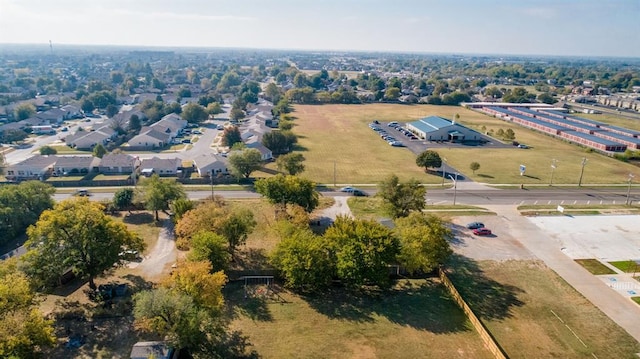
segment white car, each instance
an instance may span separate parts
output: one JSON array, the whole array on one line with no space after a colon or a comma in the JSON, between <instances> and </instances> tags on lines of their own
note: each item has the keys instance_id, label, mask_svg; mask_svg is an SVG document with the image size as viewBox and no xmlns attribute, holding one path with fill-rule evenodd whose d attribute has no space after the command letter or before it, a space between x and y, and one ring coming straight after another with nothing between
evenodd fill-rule
<instances>
[{"instance_id":1,"label":"white car","mask_svg":"<svg viewBox=\"0 0 640 359\"><path fill-rule=\"evenodd\" d=\"M348 186L347 187L343 187L339 190L340 192L351 193L355 191L356 189L352 187Z\"/></svg>"}]
</instances>

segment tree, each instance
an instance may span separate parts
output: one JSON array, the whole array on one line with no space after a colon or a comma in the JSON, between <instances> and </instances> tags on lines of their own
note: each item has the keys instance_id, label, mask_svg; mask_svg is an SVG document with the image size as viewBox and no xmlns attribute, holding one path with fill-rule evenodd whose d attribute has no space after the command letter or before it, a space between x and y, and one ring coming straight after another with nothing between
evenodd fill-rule
<instances>
[{"instance_id":1,"label":"tree","mask_svg":"<svg viewBox=\"0 0 640 359\"><path fill-rule=\"evenodd\" d=\"M17 121L21 121L26 119L36 114L36 109L34 105L30 103L24 103L19 105L14 108L14 114L15 118Z\"/></svg>"},{"instance_id":2,"label":"tree","mask_svg":"<svg viewBox=\"0 0 640 359\"><path fill-rule=\"evenodd\" d=\"M279 271L286 282L287 286L295 289L312 291L324 288L330 285L334 271L334 265L331 263L325 240L321 237L316 235L311 230L296 230L292 233L281 240L277 245L271 256L270 260L274 267Z\"/></svg>"},{"instance_id":3,"label":"tree","mask_svg":"<svg viewBox=\"0 0 640 359\"><path fill-rule=\"evenodd\" d=\"M4 130L0 135L0 142L4 143L8 143L17 142L21 141L28 137L28 134L24 131L20 129L7 129L9 130Z\"/></svg>"},{"instance_id":4,"label":"tree","mask_svg":"<svg viewBox=\"0 0 640 359\"><path fill-rule=\"evenodd\" d=\"M393 101L397 100L400 96L400 89L396 87L389 87L385 92L384 97L386 100Z\"/></svg>"},{"instance_id":5,"label":"tree","mask_svg":"<svg viewBox=\"0 0 640 359\"><path fill-rule=\"evenodd\" d=\"M92 113L95 108L95 107L94 103L90 100L86 98L84 98L81 102L81 108L84 113Z\"/></svg>"},{"instance_id":6,"label":"tree","mask_svg":"<svg viewBox=\"0 0 640 359\"><path fill-rule=\"evenodd\" d=\"M228 248L232 258L237 247L244 244L248 236L253 230L257 224L254 219L253 213L247 209L237 209L230 212L227 216L221 223L217 231L220 234L227 240Z\"/></svg>"},{"instance_id":7,"label":"tree","mask_svg":"<svg viewBox=\"0 0 640 359\"><path fill-rule=\"evenodd\" d=\"M53 207L54 203L52 196L55 192L55 188L39 181L26 181L14 186L0 186L0 234L0 245L23 233L25 229L37 221L42 212Z\"/></svg>"},{"instance_id":8,"label":"tree","mask_svg":"<svg viewBox=\"0 0 640 359\"><path fill-rule=\"evenodd\" d=\"M131 116L129 120L128 130L133 132L141 129L141 122L140 118L136 115L135 114Z\"/></svg>"},{"instance_id":9,"label":"tree","mask_svg":"<svg viewBox=\"0 0 640 359\"><path fill-rule=\"evenodd\" d=\"M113 202L114 207L118 210L130 209L132 205L134 197L134 190L131 188L120 188L114 193Z\"/></svg>"},{"instance_id":10,"label":"tree","mask_svg":"<svg viewBox=\"0 0 640 359\"><path fill-rule=\"evenodd\" d=\"M135 234L129 231L125 225L112 219L104 214L104 209L102 205L92 202L85 198L76 198L60 202L51 210L44 211L36 224L28 229L28 240L25 245L31 250L24 257L28 267L27 273L44 284L56 283L61 276L68 268L72 268L75 274L84 278L88 278L90 287L95 290L94 278L110 268L120 260L119 253L125 250L143 251L145 243Z\"/></svg>"},{"instance_id":11,"label":"tree","mask_svg":"<svg viewBox=\"0 0 640 359\"><path fill-rule=\"evenodd\" d=\"M504 137L508 140L514 140L515 138L515 132L510 128L504 132Z\"/></svg>"},{"instance_id":12,"label":"tree","mask_svg":"<svg viewBox=\"0 0 640 359\"><path fill-rule=\"evenodd\" d=\"M419 154L416 159L416 165L420 167L424 167L426 172L430 168L436 168L442 166L442 161L439 155L436 151L430 150L426 150Z\"/></svg>"},{"instance_id":13,"label":"tree","mask_svg":"<svg viewBox=\"0 0 640 359\"><path fill-rule=\"evenodd\" d=\"M185 120L190 123L200 124L201 123L208 119L208 113L204 107L196 103L189 103L182 109L182 113L181 115L183 120Z\"/></svg>"},{"instance_id":14,"label":"tree","mask_svg":"<svg viewBox=\"0 0 640 359\"><path fill-rule=\"evenodd\" d=\"M43 348L53 346L56 342L52 320L46 320L37 308L36 296L30 287L27 277L17 269L16 260L5 260L0 263L0 307L0 358L37 358Z\"/></svg>"},{"instance_id":15,"label":"tree","mask_svg":"<svg viewBox=\"0 0 640 359\"><path fill-rule=\"evenodd\" d=\"M242 142L242 140L240 132L238 127L236 126L227 126L224 130L222 137L222 145L224 146L231 147L236 143Z\"/></svg>"},{"instance_id":16,"label":"tree","mask_svg":"<svg viewBox=\"0 0 640 359\"><path fill-rule=\"evenodd\" d=\"M208 260L213 271L223 270L227 268L229 263L230 255L227 247L227 243L224 237L213 232L205 231L200 231L191 237L190 245L191 249L187 256L188 261L201 261Z\"/></svg>"},{"instance_id":17,"label":"tree","mask_svg":"<svg viewBox=\"0 0 640 359\"><path fill-rule=\"evenodd\" d=\"M343 216L338 216L332 226L327 229L324 236L330 247L331 259L335 264L337 276L347 285L356 286L367 284L372 284L384 287L390 284L388 265L395 263L396 257L399 253L399 242L390 229L375 221L358 220Z\"/></svg>"},{"instance_id":18,"label":"tree","mask_svg":"<svg viewBox=\"0 0 640 359\"><path fill-rule=\"evenodd\" d=\"M476 171L480 168L480 164L477 162L472 162L470 165L470 169L472 170L474 175L475 175L475 171Z\"/></svg>"},{"instance_id":19,"label":"tree","mask_svg":"<svg viewBox=\"0 0 640 359\"><path fill-rule=\"evenodd\" d=\"M206 261L189 261L180 263L168 279L162 285L166 287L180 293L187 295L192 298L195 305L201 308L204 308L213 313L219 313L222 309L224 302L222 290L227 281L226 275L221 271L212 273L212 266L210 262Z\"/></svg>"},{"instance_id":20,"label":"tree","mask_svg":"<svg viewBox=\"0 0 640 359\"><path fill-rule=\"evenodd\" d=\"M440 218L432 215L424 215L423 213L413 212L408 217L400 218L395 221L396 226L395 230L400 239L400 251L398 258L401 265L406 268L408 272L412 274L418 271L425 273L429 273L445 262L452 252L448 241L452 239L453 235L451 231Z\"/></svg>"},{"instance_id":21,"label":"tree","mask_svg":"<svg viewBox=\"0 0 640 359\"><path fill-rule=\"evenodd\" d=\"M544 93L540 93L537 97L537 100L543 103L550 104L554 104L556 101L552 94L551 94L547 92L542 92Z\"/></svg>"},{"instance_id":22,"label":"tree","mask_svg":"<svg viewBox=\"0 0 640 359\"><path fill-rule=\"evenodd\" d=\"M178 222L175 228L175 232L179 239L190 240L198 233L202 231L208 232L217 233L222 224L222 222L227 216L229 212L223 203L208 201L185 213Z\"/></svg>"},{"instance_id":23,"label":"tree","mask_svg":"<svg viewBox=\"0 0 640 359\"><path fill-rule=\"evenodd\" d=\"M238 121L245 117L245 114L243 110L239 108L232 108L232 109L230 112L230 119L234 121Z\"/></svg>"},{"instance_id":24,"label":"tree","mask_svg":"<svg viewBox=\"0 0 640 359\"><path fill-rule=\"evenodd\" d=\"M155 218L157 222L159 220L158 211L169 209L170 202L185 197L184 190L180 184L174 180L170 179L161 179L157 174L153 174L151 177L142 182L142 195L145 206L148 210L155 211Z\"/></svg>"},{"instance_id":25,"label":"tree","mask_svg":"<svg viewBox=\"0 0 640 359\"><path fill-rule=\"evenodd\" d=\"M207 105L206 110L209 115L214 115L219 114L224 112L224 111L221 107L221 105L217 102L212 102Z\"/></svg>"},{"instance_id":26,"label":"tree","mask_svg":"<svg viewBox=\"0 0 640 359\"><path fill-rule=\"evenodd\" d=\"M93 156L98 158L102 158L104 155L108 153L107 149L105 148L103 144L99 143L94 147L93 152Z\"/></svg>"},{"instance_id":27,"label":"tree","mask_svg":"<svg viewBox=\"0 0 640 359\"><path fill-rule=\"evenodd\" d=\"M256 171L262 167L262 159L261 155L259 151L255 149L246 149L239 152L232 153L228 158L232 173L236 176L239 177L249 178L252 172Z\"/></svg>"},{"instance_id":28,"label":"tree","mask_svg":"<svg viewBox=\"0 0 640 359\"><path fill-rule=\"evenodd\" d=\"M412 179L405 183L401 183L396 175L391 175L379 184L377 196L382 198L387 211L393 218L406 217L412 211L422 211L425 207L425 202L426 188L420 184L417 180Z\"/></svg>"},{"instance_id":29,"label":"tree","mask_svg":"<svg viewBox=\"0 0 640 359\"><path fill-rule=\"evenodd\" d=\"M305 159L301 153L290 153L279 156L276 161L276 164L279 171L286 171L290 175L295 175L300 173L304 171L305 167L303 163Z\"/></svg>"},{"instance_id":30,"label":"tree","mask_svg":"<svg viewBox=\"0 0 640 359\"><path fill-rule=\"evenodd\" d=\"M172 202L170 206L173 213L173 219L176 224L179 221L185 213L195 208L195 203L187 198L178 198Z\"/></svg>"},{"instance_id":31,"label":"tree","mask_svg":"<svg viewBox=\"0 0 640 359\"><path fill-rule=\"evenodd\" d=\"M306 179L300 178L295 176L278 174L272 177L256 180L255 187L256 192L266 197L270 203L280 205L286 210L287 204L296 204L303 208L308 212L313 211L317 206L319 202L319 195L315 188L315 183Z\"/></svg>"},{"instance_id":32,"label":"tree","mask_svg":"<svg viewBox=\"0 0 640 359\"><path fill-rule=\"evenodd\" d=\"M107 117L111 118L115 116L119 112L119 108L115 105L113 104L109 104L105 109L105 113Z\"/></svg>"},{"instance_id":33,"label":"tree","mask_svg":"<svg viewBox=\"0 0 640 359\"><path fill-rule=\"evenodd\" d=\"M42 146L39 151L41 155L53 155L57 154L57 150L54 148L50 146Z\"/></svg>"},{"instance_id":34,"label":"tree","mask_svg":"<svg viewBox=\"0 0 640 359\"><path fill-rule=\"evenodd\" d=\"M297 142L297 137L290 131L272 131L263 135L262 144L276 154L286 153L291 150L291 146Z\"/></svg>"}]
</instances>

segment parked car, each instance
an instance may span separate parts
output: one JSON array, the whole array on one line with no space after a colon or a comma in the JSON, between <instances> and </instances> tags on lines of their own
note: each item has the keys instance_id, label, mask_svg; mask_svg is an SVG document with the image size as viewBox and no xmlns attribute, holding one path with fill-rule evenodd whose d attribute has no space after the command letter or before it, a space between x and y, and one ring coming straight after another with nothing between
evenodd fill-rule
<instances>
[{"instance_id":1,"label":"parked car","mask_svg":"<svg viewBox=\"0 0 640 359\"><path fill-rule=\"evenodd\" d=\"M216 129L219 130L224 130L224 126L222 125L217 125Z\"/></svg>"},{"instance_id":2,"label":"parked car","mask_svg":"<svg viewBox=\"0 0 640 359\"><path fill-rule=\"evenodd\" d=\"M399 126L398 122L392 121L393 122L389 122L388 125L390 127L395 127Z\"/></svg>"},{"instance_id":3,"label":"parked car","mask_svg":"<svg viewBox=\"0 0 640 359\"><path fill-rule=\"evenodd\" d=\"M203 133L199 130L193 130L192 132L193 134L197 134L199 135Z\"/></svg>"},{"instance_id":4,"label":"parked car","mask_svg":"<svg viewBox=\"0 0 640 359\"><path fill-rule=\"evenodd\" d=\"M474 235L482 236L487 235L491 235L492 233L490 229L484 228L479 228L473 230Z\"/></svg>"},{"instance_id":5,"label":"parked car","mask_svg":"<svg viewBox=\"0 0 640 359\"><path fill-rule=\"evenodd\" d=\"M191 142L191 140L189 139L183 139L181 142L185 144L190 144Z\"/></svg>"},{"instance_id":6,"label":"parked car","mask_svg":"<svg viewBox=\"0 0 640 359\"><path fill-rule=\"evenodd\" d=\"M377 120L374 120L373 122L374 124L378 124L381 123Z\"/></svg>"},{"instance_id":7,"label":"parked car","mask_svg":"<svg viewBox=\"0 0 640 359\"><path fill-rule=\"evenodd\" d=\"M484 228L484 224L480 222L471 222L466 225L466 228L471 229L473 229Z\"/></svg>"},{"instance_id":8,"label":"parked car","mask_svg":"<svg viewBox=\"0 0 640 359\"><path fill-rule=\"evenodd\" d=\"M389 144L394 147L404 147L404 144L402 142L398 141L390 141Z\"/></svg>"}]
</instances>

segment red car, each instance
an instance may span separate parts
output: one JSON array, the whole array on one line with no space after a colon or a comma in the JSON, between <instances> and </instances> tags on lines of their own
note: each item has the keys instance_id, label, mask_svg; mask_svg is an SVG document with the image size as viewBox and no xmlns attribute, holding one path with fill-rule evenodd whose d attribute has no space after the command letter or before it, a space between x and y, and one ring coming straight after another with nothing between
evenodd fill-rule
<instances>
[{"instance_id":1,"label":"red car","mask_svg":"<svg viewBox=\"0 0 640 359\"><path fill-rule=\"evenodd\" d=\"M478 228L473 230L474 235L482 236L485 235L491 235L492 233L490 229L484 228Z\"/></svg>"}]
</instances>

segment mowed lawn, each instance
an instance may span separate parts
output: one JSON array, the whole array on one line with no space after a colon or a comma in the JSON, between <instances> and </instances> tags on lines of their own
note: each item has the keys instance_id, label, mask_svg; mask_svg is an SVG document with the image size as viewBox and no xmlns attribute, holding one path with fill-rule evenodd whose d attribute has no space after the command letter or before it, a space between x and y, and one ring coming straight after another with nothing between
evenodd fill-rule
<instances>
[{"instance_id":1,"label":"mowed lawn","mask_svg":"<svg viewBox=\"0 0 640 359\"><path fill-rule=\"evenodd\" d=\"M540 261L484 261L478 262L456 260L452 266L454 272L450 277L468 303L485 324L510 358L637 358L634 354L640 352L640 344L636 341L598 309Z\"/></svg>"},{"instance_id":2,"label":"mowed lawn","mask_svg":"<svg viewBox=\"0 0 640 359\"><path fill-rule=\"evenodd\" d=\"M444 288L437 280L400 280L394 289L381 295L347 294L341 289L330 290L314 297L303 297L284 290L280 295L280 300L265 301L255 298L244 298L241 283L230 283L227 287L227 302L234 317L231 326L248 336L250 342L262 358L482 358L490 358L491 356L461 310L457 307Z\"/></svg>"},{"instance_id":3,"label":"mowed lawn","mask_svg":"<svg viewBox=\"0 0 640 359\"><path fill-rule=\"evenodd\" d=\"M514 146L506 148L491 148L474 146L434 148L448 163L462 174L478 182L517 184L550 184L552 159L557 160L553 183L577 185L583 157L587 159L581 184L626 183L629 173L638 171L637 167L605 156L522 127L477 112L454 106L409 105L385 104L363 105L296 105L292 114L296 118L293 130L299 137L299 144L306 159L306 169L303 175L319 183L334 183L334 161L337 184L376 183L393 172L402 179L415 178L424 183L438 184L443 179L437 174L427 174L415 165L415 155L405 148L393 148L380 139L367 125L373 120L408 122L424 117L434 115L450 119L459 114L458 122L478 131L503 130L512 129L516 135L516 140L533 147L529 149L519 149ZM469 168L471 162L478 162L482 167L474 174ZM526 166L525 176L520 176L519 168L521 164Z\"/></svg>"}]
</instances>

